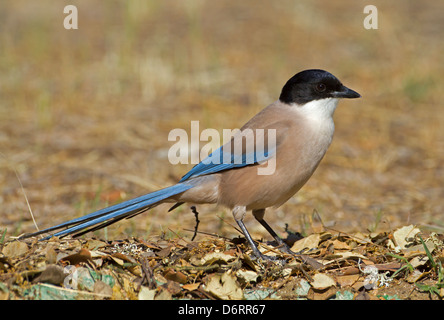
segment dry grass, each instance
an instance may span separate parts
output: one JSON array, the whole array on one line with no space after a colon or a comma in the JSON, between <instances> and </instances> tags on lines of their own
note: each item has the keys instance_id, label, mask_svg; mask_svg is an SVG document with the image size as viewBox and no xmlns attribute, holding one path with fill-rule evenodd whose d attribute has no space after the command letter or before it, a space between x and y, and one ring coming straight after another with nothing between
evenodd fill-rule
<instances>
[{"instance_id":1,"label":"dry grass","mask_svg":"<svg viewBox=\"0 0 444 320\"><path fill-rule=\"evenodd\" d=\"M286 222L294 229L309 233L315 225L310 213L317 209L325 223L345 231L384 230L411 223L443 229L444 164L443 113L440 109L443 67L442 61L444 21L439 13L444 7L442 2L375 1L379 11L379 30L365 30L362 25L364 4L356 1L281 1L277 2L237 1L211 2L149 1L74 1L79 10L79 31L68 31L63 28L63 7L71 2L42 0L35 3L19 0L0 3L0 150L4 156L0 158L1 211L0 230L7 228L7 237L35 230L14 169L18 171L39 227L46 227L100 208L123 197L127 199L172 184L191 167L170 165L165 157L171 142L167 141L168 132L174 128L189 129L191 120L199 120L202 128L237 128L262 108L276 99L284 82L299 70L315 67L329 70L364 97L358 101L343 101L336 113L336 135L332 146L317 172L303 190L285 205L267 214L270 223L281 233ZM165 205L150 212L99 232L101 237L116 238L173 232L188 235L183 229L194 227L194 217L185 206L167 215ZM231 222L231 214L222 208L202 205L200 230L232 235L236 231L216 216ZM264 230L251 219L248 224L255 237L267 236Z\"/></svg>"}]
</instances>

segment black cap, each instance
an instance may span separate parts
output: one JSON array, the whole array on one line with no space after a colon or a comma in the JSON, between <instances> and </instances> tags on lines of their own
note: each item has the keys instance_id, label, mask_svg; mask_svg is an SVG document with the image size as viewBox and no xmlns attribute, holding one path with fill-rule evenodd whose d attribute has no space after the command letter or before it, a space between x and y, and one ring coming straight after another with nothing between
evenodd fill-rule
<instances>
[{"instance_id":1,"label":"black cap","mask_svg":"<svg viewBox=\"0 0 444 320\"><path fill-rule=\"evenodd\" d=\"M304 104L311 101L329 98L358 98L362 96L359 93L346 87L332 74L326 71L318 69L310 69L298 73L288 80L284 86L279 99L282 102L290 104L291 103Z\"/></svg>"}]
</instances>

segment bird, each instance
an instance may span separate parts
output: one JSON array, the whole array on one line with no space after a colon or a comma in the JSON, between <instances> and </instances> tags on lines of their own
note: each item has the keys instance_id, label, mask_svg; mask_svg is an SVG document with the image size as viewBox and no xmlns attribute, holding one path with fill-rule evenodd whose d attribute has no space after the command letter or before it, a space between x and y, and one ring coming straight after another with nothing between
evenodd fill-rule
<instances>
[{"instance_id":1,"label":"bird","mask_svg":"<svg viewBox=\"0 0 444 320\"><path fill-rule=\"evenodd\" d=\"M277 100L263 109L249 120L231 140L217 149L196 165L174 185L119 203L40 231L21 235L21 239L48 233L42 240L46 240L52 237L77 236L106 227L123 219L131 218L162 203L175 203L169 211L185 203L221 205L231 210L234 218L251 248L254 256L261 260L271 260L275 258L261 253L244 224L247 211L251 211L253 216L268 232L283 250L292 253L288 245L284 242L264 219L266 208L279 207L297 193L313 174L324 156L332 141L335 128L333 118L339 99L361 98L359 93L343 85L333 74L321 69L309 69L297 73L285 83ZM259 148L251 148L242 144L245 139L235 139L247 132L251 132L256 141L272 137L259 153Z\"/></svg>"}]
</instances>

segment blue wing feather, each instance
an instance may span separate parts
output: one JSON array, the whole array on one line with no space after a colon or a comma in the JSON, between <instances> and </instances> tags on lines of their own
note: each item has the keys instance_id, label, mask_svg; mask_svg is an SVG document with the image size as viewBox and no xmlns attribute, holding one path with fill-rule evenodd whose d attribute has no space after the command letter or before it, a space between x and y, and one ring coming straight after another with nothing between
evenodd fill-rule
<instances>
[{"instance_id":1,"label":"blue wing feather","mask_svg":"<svg viewBox=\"0 0 444 320\"><path fill-rule=\"evenodd\" d=\"M181 178L180 182L183 182L191 178L223 171L235 168L238 168L250 165L261 163L269 159L274 155L276 148L257 153L256 152L237 154L230 152L228 153L223 151L223 145L195 166L186 174Z\"/></svg>"}]
</instances>

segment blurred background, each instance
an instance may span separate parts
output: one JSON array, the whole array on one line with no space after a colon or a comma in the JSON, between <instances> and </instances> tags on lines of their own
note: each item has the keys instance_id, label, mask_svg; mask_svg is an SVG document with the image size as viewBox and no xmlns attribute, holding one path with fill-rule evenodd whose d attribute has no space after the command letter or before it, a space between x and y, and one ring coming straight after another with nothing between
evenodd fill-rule
<instances>
[{"instance_id":1,"label":"blurred background","mask_svg":"<svg viewBox=\"0 0 444 320\"><path fill-rule=\"evenodd\" d=\"M284 227L307 234L319 227L318 215L324 224L344 232L389 230L412 223L440 232L444 230L444 113L440 97L443 91L444 1L311 1L298 0L261 1L145 0L115 1L84 0L52 1L3 0L0 4L0 230L10 237L35 230L24 192L40 229L45 228L114 203L144 194L176 183L193 165L171 165L167 158L168 149L175 143L168 141L168 133L176 127L189 131L191 120L200 120L200 129L238 128L264 107L276 100L284 83L297 72L309 68L322 68L334 74L347 86L361 93L362 99L341 102L335 114L336 131L332 145L317 171L304 188L285 205L267 211L268 222L284 237ZM97 236L111 239L158 234L191 237L195 217L185 205L167 214L168 205L162 205L151 211L96 232ZM230 212L222 207L198 206L201 231L233 236L237 234ZM74 4L78 10L78 30L66 30L63 26L65 5ZM364 29L364 6L374 4L378 10L378 30ZM269 238L265 230L250 215L245 221L253 236Z\"/></svg>"}]
</instances>

